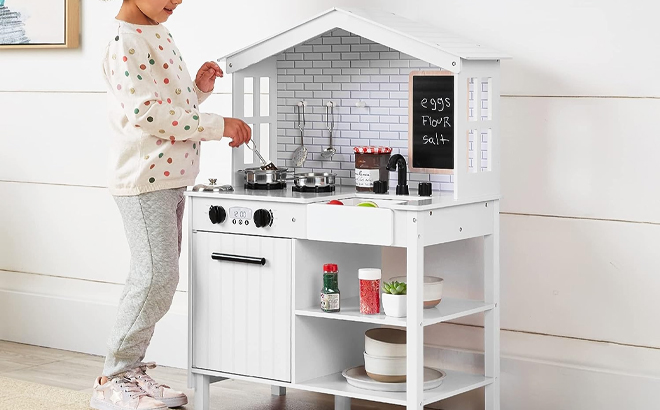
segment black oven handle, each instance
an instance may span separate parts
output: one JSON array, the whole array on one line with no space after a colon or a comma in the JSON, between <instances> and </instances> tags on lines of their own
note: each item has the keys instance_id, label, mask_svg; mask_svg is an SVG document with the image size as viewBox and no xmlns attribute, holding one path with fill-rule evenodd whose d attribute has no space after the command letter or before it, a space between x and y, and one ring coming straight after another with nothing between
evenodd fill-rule
<instances>
[{"instance_id":1,"label":"black oven handle","mask_svg":"<svg viewBox=\"0 0 660 410\"><path fill-rule=\"evenodd\" d=\"M263 265L267 262L265 258L253 257L249 256L237 255L218 253L212 253L211 257L215 260L224 261L245 263Z\"/></svg>"}]
</instances>

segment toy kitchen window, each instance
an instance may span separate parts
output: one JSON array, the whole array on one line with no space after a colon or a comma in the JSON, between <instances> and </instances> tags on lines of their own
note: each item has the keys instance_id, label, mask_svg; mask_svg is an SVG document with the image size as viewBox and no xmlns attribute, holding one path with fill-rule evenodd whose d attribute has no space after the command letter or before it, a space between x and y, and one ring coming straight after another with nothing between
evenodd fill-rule
<instances>
[{"instance_id":1,"label":"toy kitchen window","mask_svg":"<svg viewBox=\"0 0 660 410\"><path fill-rule=\"evenodd\" d=\"M269 58L232 74L233 94L233 116L244 120L252 130L252 138L263 157L268 161L276 162L277 154L276 134L277 130L277 101L276 58ZM234 170L260 166L260 162L254 153L244 145L233 153L232 157Z\"/></svg>"}]
</instances>

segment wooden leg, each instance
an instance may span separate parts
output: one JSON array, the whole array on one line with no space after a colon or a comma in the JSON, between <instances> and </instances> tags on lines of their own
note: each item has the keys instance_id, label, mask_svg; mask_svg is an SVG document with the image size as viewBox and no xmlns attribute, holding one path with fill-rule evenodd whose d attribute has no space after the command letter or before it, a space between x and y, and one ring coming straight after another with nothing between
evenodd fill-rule
<instances>
[{"instance_id":1,"label":"wooden leg","mask_svg":"<svg viewBox=\"0 0 660 410\"><path fill-rule=\"evenodd\" d=\"M194 406L195 410L209 410L209 401L210 379L209 375L194 374L195 381L195 385Z\"/></svg>"},{"instance_id":2,"label":"wooden leg","mask_svg":"<svg viewBox=\"0 0 660 410\"><path fill-rule=\"evenodd\" d=\"M335 396L335 410L350 410L351 408L351 397Z\"/></svg>"},{"instance_id":3,"label":"wooden leg","mask_svg":"<svg viewBox=\"0 0 660 410\"><path fill-rule=\"evenodd\" d=\"M286 394L286 387L284 387L272 385L271 388L271 395L274 396L285 396Z\"/></svg>"}]
</instances>

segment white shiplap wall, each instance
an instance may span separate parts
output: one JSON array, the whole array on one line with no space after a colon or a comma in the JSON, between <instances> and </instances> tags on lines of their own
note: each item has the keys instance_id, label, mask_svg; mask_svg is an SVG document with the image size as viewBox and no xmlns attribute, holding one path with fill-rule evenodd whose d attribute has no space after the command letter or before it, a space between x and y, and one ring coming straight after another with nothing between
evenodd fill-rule
<instances>
[{"instance_id":1,"label":"white shiplap wall","mask_svg":"<svg viewBox=\"0 0 660 410\"><path fill-rule=\"evenodd\" d=\"M660 213L660 195L651 181L660 179L655 159L658 148L656 118L660 108L660 83L654 79L660 59L656 44L659 4L643 0L628 1L560 0L549 2L504 1L362 0L359 6L381 8L487 44L515 57L502 63L502 341L502 409L655 409L655 393L660 387L660 335L653 316L660 291L657 273ZM0 338L101 354L128 266L128 254L119 216L105 187L104 155L106 140L104 88L98 62L108 25L120 2L87 1L82 7L82 49L52 51L0 51L0 277ZM353 6L354 0L256 2L194 4L186 1L168 25L192 68L255 42L333 6ZM457 324L434 326L426 332L429 362L479 369L483 344L479 317ZM447 293L478 297L479 241L465 241L427 253L427 268L447 277ZM185 366L186 282L181 282L171 311L157 327L148 358L170 365ZM225 144L205 144L203 174L229 180ZM230 108L230 78L223 79L202 109L226 114ZM478 392L442 402L443 409L478 409L483 399ZM385 261L395 274L401 258L392 250ZM452 348L443 353L436 346Z\"/></svg>"}]
</instances>

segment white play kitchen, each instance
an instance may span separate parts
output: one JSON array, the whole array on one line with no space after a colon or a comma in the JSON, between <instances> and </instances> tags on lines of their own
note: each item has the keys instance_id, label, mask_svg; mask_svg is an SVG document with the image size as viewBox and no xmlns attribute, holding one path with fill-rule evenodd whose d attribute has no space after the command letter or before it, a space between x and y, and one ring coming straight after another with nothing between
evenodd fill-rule
<instances>
[{"instance_id":1,"label":"white play kitchen","mask_svg":"<svg viewBox=\"0 0 660 410\"><path fill-rule=\"evenodd\" d=\"M233 114L252 126L254 144L234 150L232 185L201 184L188 191L190 224L189 369L197 410L209 409L209 384L227 378L270 384L274 394L283 395L287 387L335 395L335 409L350 409L351 398L394 404L418 410L439 400L484 387L486 410L500 409L499 330L499 198L500 194L499 71L501 53L442 32L437 28L381 11L332 9L282 33L224 57L227 72L233 75ZM439 366L425 366L423 328L475 314L484 315L484 374L470 374ZM442 270L425 270L424 253L445 244L471 238L483 238L483 301L443 297ZM397 247L405 249L407 270L390 272L382 257Z\"/></svg>"}]
</instances>

